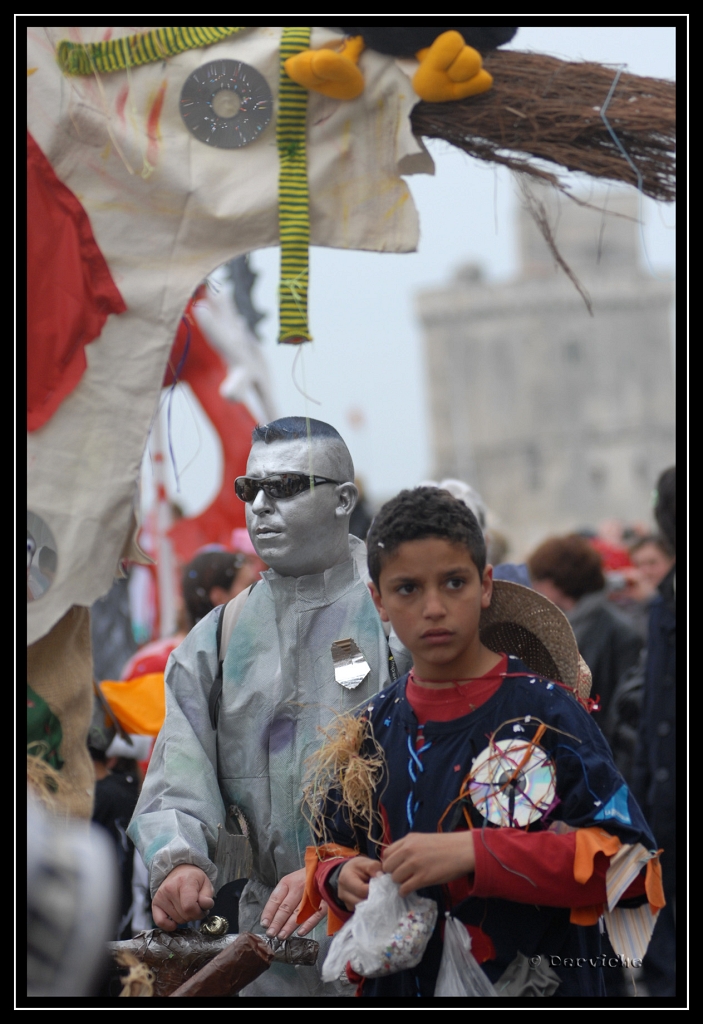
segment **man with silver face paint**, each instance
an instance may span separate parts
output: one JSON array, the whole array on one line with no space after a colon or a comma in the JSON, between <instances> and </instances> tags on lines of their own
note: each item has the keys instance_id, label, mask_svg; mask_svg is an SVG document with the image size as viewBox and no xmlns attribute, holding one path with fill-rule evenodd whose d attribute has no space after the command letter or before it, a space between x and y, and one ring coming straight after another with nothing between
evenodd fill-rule
<instances>
[{"instance_id":1,"label":"man with silver face paint","mask_svg":"<svg viewBox=\"0 0 703 1024\"><path fill-rule=\"evenodd\" d=\"M208 698L218 671L217 626L221 608L203 618L171 656L166 673L166 719L156 744L140 799L128 832L149 868L155 924L170 931L185 921L201 918L212 907L218 872L213 862L218 828L233 805L248 825L254 869L240 900L239 931L255 931L286 938L296 930L296 913L304 889L304 854L312 839L301 809L304 763L321 741L319 728L366 701L410 667L409 656L393 635L388 639L367 588L367 574L364 543L349 534L349 518L357 499L352 458L341 436L329 424L294 416L254 429L246 476L234 482L238 494L246 503L246 524L258 555L270 566L242 603L224 659L217 730L211 724ZM322 984L319 972L327 947L324 923L317 914L297 931L322 942L317 968L276 964L240 994L244 996L306 996L349 995L349 986ZM340 660L340 651L353 651L359 649L352 662Z\"/></svg>"}]
</instances>

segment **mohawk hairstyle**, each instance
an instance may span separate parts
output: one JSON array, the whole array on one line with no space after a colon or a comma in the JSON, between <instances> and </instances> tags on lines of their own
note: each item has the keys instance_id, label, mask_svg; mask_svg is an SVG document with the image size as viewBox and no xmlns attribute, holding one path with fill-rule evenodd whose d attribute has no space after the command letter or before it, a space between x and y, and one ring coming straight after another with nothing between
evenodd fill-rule
<instances>
[{"instance_id":1,"label":"mohawk hairstyle","mask_svg":"<svg viewBox=\"0 0 703 1024\"><path fill-rule=\"evenodd\" d=\"M263 425L259 425L252 431L252 445L257 443L272 444L276 442L289 442L301 440L324 441L331 448L336 449L339 460L339 471L344 481L353 481L355 476L353 460L345 441L336 429L328 423L300 416L282 418Z\"/></svg>"},{"instance_id":2,"label":"mohawk hairstyle","mask_svg":"<svg viewBox=\"0 0 703 1024\"><path fill-rule=\"evenodd\" d=\"M323 439L340 441L346 448L344 440L335 428L325 422L303 417L284 417L267 424L256 426L252 433L252 443L262 442L268 444L278 441L306 440L309 435L311 439Z\"/></svg>"},{"instance_id":3,"label":"mohawk hairstyle","mask_svg":"<svg viewBox=\"0 0 703 1024\"><path fill-rule=\"evenodd\" d=\"M434 487L419 487L412 490L404 490L384 505L373 520L366 539L368 554L368 567L371 578L378 588L383 562L402 544L409 541L437 537L467 548L480 574L484 571L486 564L486 546L481 528L473 512L462 502L447 491Z\"/></svg>"}]
</instances>

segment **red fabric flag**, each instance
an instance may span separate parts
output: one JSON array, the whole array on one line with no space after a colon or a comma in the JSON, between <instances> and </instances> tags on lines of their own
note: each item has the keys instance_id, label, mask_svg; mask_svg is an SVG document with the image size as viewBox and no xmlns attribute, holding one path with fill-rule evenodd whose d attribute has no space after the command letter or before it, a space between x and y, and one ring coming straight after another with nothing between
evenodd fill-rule
<instances>
[{"instance_id":1,"label":"red fabric flag","mask_svg":"<svg viewBox=\"0 0 703 1024\"><path fill-rule=\"evenodd\" d=\"M127 308L113 280L106 262L94 238L88 216L77 198L60 180L32 136L27 133L27 250L28 272L27 367L27 429L33 431L44 425L79 382L87 364L83 346L98 338L109 314L123 312Z\"/></svg>"},{"instance_id":2,"label":"red fabric flag","mask_svg":"<svg viewBox=\"0 0 703 1024\"><path fill-rule=\"evenodd\" d=\"M227 366L223 358L208 341L191 312L194 303L204 293L202 287L189 302L177 332L163 386L169 386L177 379L188 383L220 438L223 455L223 472L220 490L210 506L197 516L178 520L169 533L179 560L183 565L192 558L197 550L207 544L218 543L230 548L233 529L245 526L244 504L235 496L233 482L236 476L244 474L251 446L251 433L256 424L245 405L228 400L221 395L219 389L227 374Z\"/></svg>"}]
</instances>

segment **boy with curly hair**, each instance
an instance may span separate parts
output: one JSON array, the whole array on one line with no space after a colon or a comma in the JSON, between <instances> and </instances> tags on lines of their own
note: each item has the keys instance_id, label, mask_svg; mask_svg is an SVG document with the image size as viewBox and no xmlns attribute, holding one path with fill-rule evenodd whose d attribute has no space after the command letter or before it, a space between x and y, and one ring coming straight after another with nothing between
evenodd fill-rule
<instances>
[{"instance_id":1,"label":"boy with curly hair","mask_svg":"<svg viewBox=\"0 0 703 1024\"><path fill-rule=\"evenodd\" d=\"M315 819L320 845L308 851L308 885L299 921L326 900L332 924L347 920L368 894L370 880L380 872L390 874L402 897L415 891L436 901L441 914L418 967L378 978L361 978L346 968L363 997L433 997L442 955L444 914L455 916L470 932L473 955L501 995L604 996L603 971L609 969L601 952L599 922L603 915L615 950L629 961L643 956L662 897L655 841L613 762L607 744L590 718L575 639L564 615L544 597L518 585L491 579L482 532L471 510L445 491L423 487L400 493L380 510L366 538L372 596L383 621L390 623L413 657L413 669L378 695L360 711L367 727L357 755L371 760L381 747L385 759L366 815L353 810L333 772L317 779L330 782Z\"/></svg>"}]
</instances>

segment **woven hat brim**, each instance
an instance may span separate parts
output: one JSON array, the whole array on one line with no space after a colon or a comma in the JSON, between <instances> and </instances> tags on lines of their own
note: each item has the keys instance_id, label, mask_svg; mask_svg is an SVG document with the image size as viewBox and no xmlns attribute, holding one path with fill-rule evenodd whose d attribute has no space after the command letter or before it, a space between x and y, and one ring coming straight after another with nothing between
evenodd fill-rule
<instances>
[{"instance_id":1,"label":"woven hat brim","mask_svg":"<svg viewBox=\"0 0 703 1024\"><path fill-rule=\"evenodd\" d=\"M505 652L519 657L531 671L564 684L584 700L588 695L581 692L586 687L586 678L579 668L580 657L576 640L571 625L562 611L550 600L530 588L509 581L497 580L493 584L492 605L482 611L479 628L482 643L496 653Z\"/></svg>"}]
</instances>

